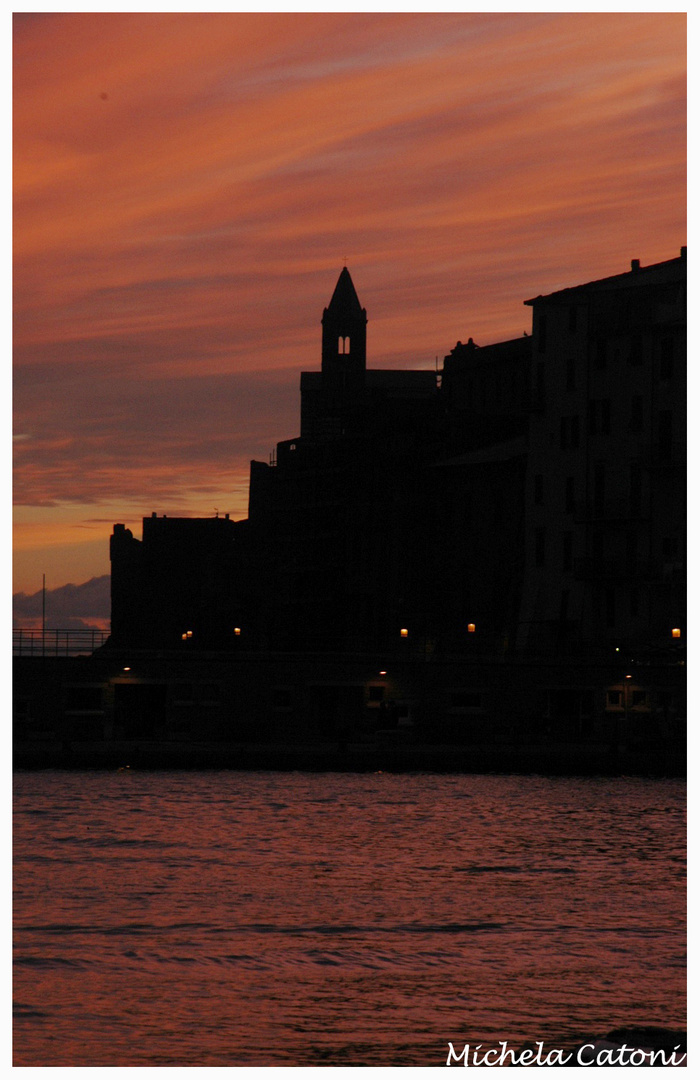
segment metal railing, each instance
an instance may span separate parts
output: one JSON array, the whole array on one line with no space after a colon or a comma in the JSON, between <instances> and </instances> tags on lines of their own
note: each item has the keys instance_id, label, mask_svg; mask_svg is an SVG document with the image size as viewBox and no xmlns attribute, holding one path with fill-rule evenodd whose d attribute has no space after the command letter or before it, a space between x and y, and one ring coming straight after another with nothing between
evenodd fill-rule
<instances>
[{"instance_id":1,"label":"metal railing","mask_svg":"<svg viewBox=\"0 0 700 1080\"><path fill-rule=\"evenodd\" d=\"M14 628L13 633L13 656L51 657L88 655L104 644L109 636L109 631L96 629L33 629Z\"/></svg>"}]
</instances>

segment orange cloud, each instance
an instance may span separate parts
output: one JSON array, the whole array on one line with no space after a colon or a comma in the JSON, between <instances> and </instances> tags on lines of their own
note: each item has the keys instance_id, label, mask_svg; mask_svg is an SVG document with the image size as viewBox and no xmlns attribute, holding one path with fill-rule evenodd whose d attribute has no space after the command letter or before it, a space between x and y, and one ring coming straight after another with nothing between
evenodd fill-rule
<instances>
[{"instance_id":1,"label":"orange cloud","mask_svg":"<svg viewBox=\"0 0 700 1080\"><path fill-rule=\"evenodd\" d=\"M632 256L648 262L673 256L685 237L685 16L679 13L499 14L315 14L75 13L15 15L14 97L16 431L33 437L17 444L17 498L25 506L91 503L96 497L137 517L163 498L198 513L212 491L221 506L229 483L243 484L248 461L296 430L299 370L319 365L319 317L346 256L368 316L370 364L430 366L460 339L491 341L522 333L529 325L523 298L624 269Z\"/></svg>"}]
</instances>

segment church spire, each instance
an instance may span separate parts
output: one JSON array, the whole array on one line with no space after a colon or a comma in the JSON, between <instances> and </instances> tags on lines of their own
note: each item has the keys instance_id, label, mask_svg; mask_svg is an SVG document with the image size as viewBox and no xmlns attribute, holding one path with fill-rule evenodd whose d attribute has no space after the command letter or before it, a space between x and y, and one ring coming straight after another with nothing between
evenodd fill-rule
<instances>
[{"instance_id":1,"label":"church spire","mask_svg":"<svg viewBox=\"0 0 700 1080\"><path fill-rule=\"evenodd\" d=\"M329 305L324 314L328 313L338 318L342 316L355 319L361 318L365 314L362 309L350 274L346 266L344 266L339 277Z\"/></svg>"},{"instance_id":2,"label":"church spire","mask_svg":"<svg viewBox=\"0 0 700 1080\"><path fill-rule=\"evenodd\" d=\"M340 274L328 307L324 309L322 320L322 371L330 375L339 374L351 377L353 381L362 382L366 365L366 311L362 308L348 269L345 265Z\"/></svg>"}]
</instances>

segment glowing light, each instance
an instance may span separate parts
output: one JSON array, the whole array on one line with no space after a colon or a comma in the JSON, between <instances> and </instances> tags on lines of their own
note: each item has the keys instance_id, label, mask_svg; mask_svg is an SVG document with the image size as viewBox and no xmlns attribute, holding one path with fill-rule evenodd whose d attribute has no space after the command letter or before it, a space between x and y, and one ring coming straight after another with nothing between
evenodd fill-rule
<instances>
[{"instance_id":1,"label":"glowing light","mask_svg":"<svg viewBox=\"0 0 700 1080\"><path fill-rule=\"evenodd\" d=\"M379 673L380 676L385 676L387 673L387 671L383 670L382 669Z\"/></svg>"},{"instance_id":2,"label":"glowing light","mask_svg":"<svg viewBox=\"0 0 700 1080\"><path fill-rule=\"evenodd\" d=\"M679 628L673 628L671 632L673 638L680 638L681 636L681 629Z\"/></svg>"},{"instance_id":3,"label":"glowing light","mask_svg":"<svg viewBox=\"0 0 700 1080\"><path fill-rule=\"evenodd\" d=\"M234 635L236 636L240 636L241 634L241 628L239 627L235 627L234 630Z\"/></svg>"},{"instance_id":4,"label":"glowing light","mask_svg":"<svg viewBox=\"0 0 700 1080\"><path fill-rule=\"evenodd\" d=\"M469 623L467 627L468 632L471 633L475 633L476 627L474 623Z\"/></svg>"},{"instance_id":5,"label":"glowing light","mask_svg":"<svg viewBox=\"0 0 700 1080\"><path fill-rule=\"evenodd\" d=\"M405 638L408 637L408 629L406 628L401 628L400 633L401 637Z\"/></svg>"}]
</instances>

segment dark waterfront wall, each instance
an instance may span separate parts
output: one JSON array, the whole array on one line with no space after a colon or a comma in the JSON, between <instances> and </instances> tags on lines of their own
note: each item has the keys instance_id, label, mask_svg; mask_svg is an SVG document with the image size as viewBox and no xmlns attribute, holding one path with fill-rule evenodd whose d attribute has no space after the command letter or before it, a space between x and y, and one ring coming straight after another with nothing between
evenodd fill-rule
<instances>
[{"instance_id":1,"label":"dark waterfront wall","mask_svg":"<svg viewBox=\"0 0 700 1080\"><path fill-rule=\"evenodd\" d=\"M644 772L659 775L680 775L684 767L684 668L679 664L637 663L629 679L620 660L585 664L512 662L476 658L443 660L397 654L391 657L290 654L157 654L105 651L92 657L15 659L15 760L17 765L125 764L124 754L147 766L200 764L238 767L451 769L473 771L596 773Z\"/></svg>"}]
</instances>

